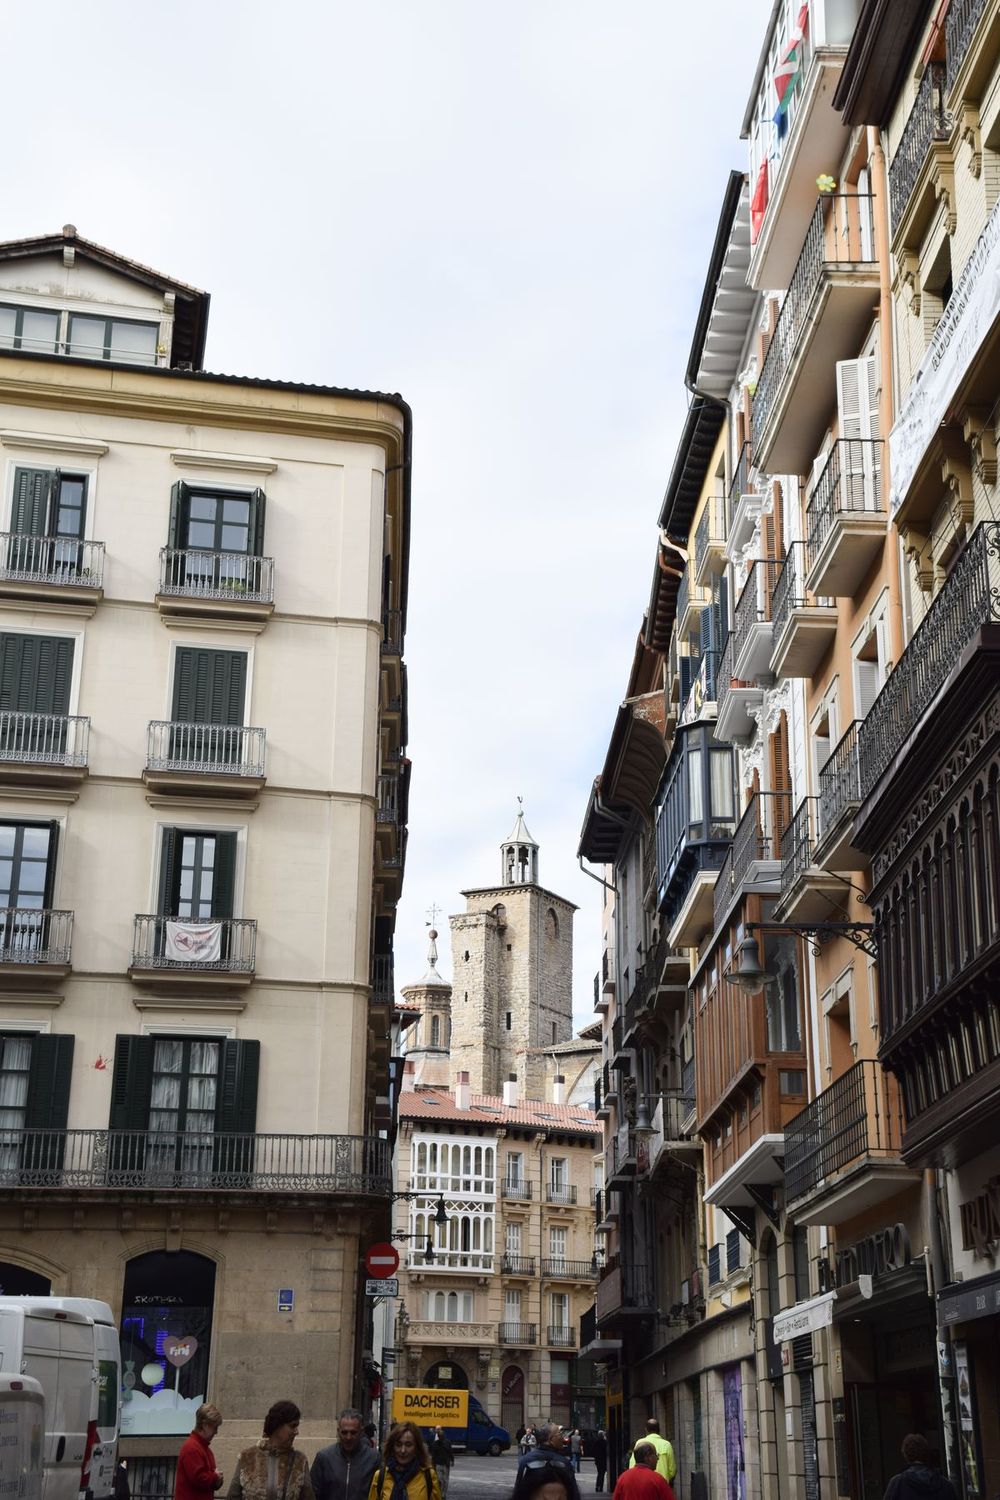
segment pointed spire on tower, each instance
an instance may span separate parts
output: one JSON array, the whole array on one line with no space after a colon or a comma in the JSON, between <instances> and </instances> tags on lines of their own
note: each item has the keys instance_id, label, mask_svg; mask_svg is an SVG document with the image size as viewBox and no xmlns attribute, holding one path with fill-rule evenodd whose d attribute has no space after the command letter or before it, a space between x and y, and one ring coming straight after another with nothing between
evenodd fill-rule
<instances>
[{"instance_id":1,"label":"pointed spire on tower","mask_svg":"<svg viewBox=\"0 0 1000 1500\"><path fill-rule=\"evenodd\" d=\"M502 846L502 881L503 885L538 884L538 846L528 830L524 820L523 799L518 795L518 812L513 830Z\"/></svg>"}]
</instances>

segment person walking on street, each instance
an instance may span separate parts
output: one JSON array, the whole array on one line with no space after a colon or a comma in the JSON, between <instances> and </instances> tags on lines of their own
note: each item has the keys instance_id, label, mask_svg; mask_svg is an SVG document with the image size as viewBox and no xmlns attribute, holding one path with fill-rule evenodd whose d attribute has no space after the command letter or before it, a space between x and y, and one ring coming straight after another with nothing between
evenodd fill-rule
<instances>
[{"instance_id":1,"label":"person walking on street","mask_svg":"<svg viewBox=\"0 0 1000 1500\"><path fill-rule=\"evenodd\" d=\"M596 1470L596 1476L595 1491L600 1493L604 1491L607 1469L608 1443L606 1434L603 1430L599 1430L593 1444L593 1452Z\"/></svg>"},{"instance_id":2,"label":"person walking on street","mask_svg":"<svg viewBox=\"0 0 1000 1500\"><path fill-rule=\"evenodd\" d=\"M429 1448L430 1456L436 1470L443 1500L447 1495L450 1472L454 1462L454 1451L442 1427L436 1426L434 1436Z\"/></svg>"},{"instance_id":3,"label":"person walking on street","mask_svg":"<svg viewBox=\"0 0 1000 1500\"><path fill-rule=\"evenodd\" d=\"M676 1475L676 1460L671 1443L660 1434L658 1418L648 1418L646 1424L647 1432L645 1438L639 1440L652 1446L657 1454L656 1470L670 1484ZM629 1466L634 1467L637 1462L634 1449Z\"/></svg>"},{"instance_id":4,"label":"person walking on street","mask_svg":"<svg viewBox=\"0 0 1000 1500\"><path fill-rule=\"evenodd\" d=\"M177 1462L174 1500L209 1500L223 1485L223 1475L218 1470L211 1452L211 1444L222 1423L221 1414L216 1406L207 1403L199 1406L195 1414L195 1427L181 1447Z\"/></svg>"},{"instance_id":5,"label":"person walking on street","mask_svg":"<svg viewBox=\"0 0 1000 1500\"><path fill-rule=\"evenodd\" d=\"M620 1475L614 1490L613 1500L675 1500L674 1492L670 1484L657 1469L659 1453L651 1442L641 1439L633 1449L633 1464Z\"/></svg>"},{"instance_id":6,"label":"person walking on street","mask_svg":"<svg viewBox=\"0 0 1000 1500\"><path fill-rule=\"evenodd\" d=\"M407 1420L396 1425L390 1430L383 1448L380 1465L372 1478L368 1500L442 1500L438 1478L419 1427L412 1421Z\"/></svg>"},{"instance_id":7,"label":"person walking on street","mask_svg":"<svg viewBox=\"0 0 1000 1500\"><path fill-rule=\"evenodd\" d=\"M583 1441L582 1436L578 1428L574 1428L570 1435L569 1442L569 1447L574 1470L578 1474L580 1473L583 1450Z\"/></svg>"},{"instance_id":8,"label":"person walking on street","mask_svg":"<svg viewBox=\"0 0 1000 1500\"><path fill-rule=\"evenodd\" d=\"M520 1496L522 1477L525 1473L536 1474L546 1467L555 1469L566 1486L569 1500L581 1500L579 1488L569 1454L566 1450L566 1438L560 1423L549 1422L541 1425L536 1431L537 1442L535 1447L519 1458L515 1486L515 1496Z\"/></svg>"},{"instance_id":9,"label":"person walking on street","mask_svg":"<svg viewBox=\"0 0 1000 1500\"><path fill-rule=\"evenodd\" d=\"M292 1401L282 1400L273 1404L265 1417L262 1437L253 1445L240 1453L236 1469L227 1494L227 1500L274 1500L278 1495L283 1500L314 1500L308 1461L304 1453L293 1448L301 1417L300 1409Z\"/></svg>"},{"instance_id":10,"label":"person walking on street","mask_svg":"<svg viewBox=\"0 0 1000 1500\"><path fill-rule=\"evenodd\" d=\"M367 1500L372 1477L379 1464L379 1456L364 1434L362 1413L354 1408L344 1408L338 1417L336 1442L320 1450L315 1456L311 1470L311 1480L316 1500Z\"/></svg>"},{"instance_id":11,"label":"person walking on street","mask_svg":"<svg viewBox=\"0 0 1000 1500\"><path fill-rule=\"evenodd\" d=\"M533 1424L529 1424L523 1431L519 1444L521 1454L524 1455L536 1446L537 1440Z\"/></svg>"},{"instance_id":12,"label":"person walking on street","mask_svg":"<svg viewBox=\"0 0 1000 1500\"><path fill-rule=\"evenodd\" d=\"M885 1493L884 1500L956 1500L955 1490L951 1482L939 1470L931 1465L932 1451L926 1439L921 1434L909 1434L902 1440L901 1453L906 1467L891 1479Z\"/></svg>"},{"instance_id":13,"label":"person walking on street","mask_svg":"<svg viewBox=\"0 0 1000 1500\"><path fill-rule=\"evenodd\" d=\"M572 1482L572 1470L567 1462L551 1464L543 1459L536 1468L529 1464L519 1469L512 1500L571 1500L568 1485Z\"/></svg>"}]
</instances>

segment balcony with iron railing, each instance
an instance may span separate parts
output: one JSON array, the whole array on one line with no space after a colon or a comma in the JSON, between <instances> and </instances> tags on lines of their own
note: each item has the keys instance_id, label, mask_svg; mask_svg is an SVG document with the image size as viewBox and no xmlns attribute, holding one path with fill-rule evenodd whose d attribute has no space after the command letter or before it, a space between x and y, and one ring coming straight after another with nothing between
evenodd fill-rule
<instances>
[{"instance_id":1,"label":"balcony with iron railing","mask_svg":"<svg viewBox=\"0 0 1000 1500\"><path fill-rule=\"evenodd\" d=\"M769 473L804 474L828 424L830 408L835 399L834 378L836 362L854 356L871 319L873 302L879 293L879 276L874 247L872 196L839 192L819 196L772 333L753 397L752 422L756 462Z\"/></svg>"},{"instance_id":2,"label":"balcony with iron railing","mask_svg":"<svg viewBox=\"0 0 1000 1500\"><path fill-rule=\"evenodd\" d=\"M850 725L821 768L819 774L819 806L817 838L814 854L817 863L831 870L843 871L864 869L868 862L866 856L856 849L851 841L853 820L861 802L858 732L861 721L854 720Z\"/></svg>"},{"instance_id":3,"label":"balcony with iron railing","mask_svg":"<svg viewBox=\"0 0 1000 1500\"><path fill-rule=\"evenodd\" d=\"M266 732L264 728L230 724L213 724L178 721L153 721L148 725L146 765L143 774L144 783L153 791L189 796L227 796L237 798L256 797L265 783Z\"/></svg>"},{"instance_id":4,"label":"balcony with iron railing","mask_svg":"<svg viewBox=\"0 0 1000 1500\"><path fill-rule=\"evenodd\" d=\"M97 1130L4 1129L0 1141L0 1188L63 1190L109 1189L141 1191L307 1193L386 1197L392 1186L389 1141L372 1136Z\"/></svg>"},{"instance_id":5,"label":"balcony with iron railing","mask_svg":"<svg viewBox=\"0 0 1000 1500\"><path fill-rule=\"evenodd\" d=\"M750 561L744 585L736 602L733 629L730 638L734 640L733 673L737 679L752 681L771 671L774 590L783 566L783 559L762 558Z\"/></svg>"},{"instance_id":6,"label":"balcony with iron railing","mask_svg":"<svg viewBox=\"0 0 1000 1500\"><path fill-rule=\"evenodd\" d=\"M950 170L950 163L944 160L951 124L945 105L946 77L945 63L931 62L926 66L911 110L888 168L888 180L893 246L898 250L901 244L913 242L931 213L935 198L932 163ZM935 161L932 148L936 142L943 161Z\"/></svg>"},{"instance_id":7,"label":"balcony with iron railing","mask_svg":"<svg viewBox=\"0 0 1000 1500\"><path fill-rule=\"evenodd\" d=\"M773 600L772 671L778 679L812 678L832 645L837 631L837 609L833 599L815 594L806 587L806 543L800 541L790 544L775 586Z\"/></svg>"},{"instance_id":8,"label":"balcony with iron railing","mask_svg":"<svg viewBox=\"0 0 1000 1500\"><path fill-rule=\"evenodd\" d=\"M503 1345L525 1348L534 1347L537 1343L537 1325L530 1323L521 1323L505 1322L498 1325L498 1342Z\"/></svg>"},{"instance_id":9,"label":"balcony with iron railing","mask_svg":"<svg viewBox=\"0 0 1000 1500\"><path fill-rule=\"evenodd\" d=\"M546 1203L568 1206L577 1204L578 1193L576 1186L550 1180L546 1185Z\"/></svg>"},{"instance_id":10,"label":"balcony with iron railing","mask_svg":"<svg viewBox=\"0 0 1000 1500\"><path fill-rule=\"evenodd\" d=\"M807 549L807 584L814 592L852 598L879 553L886 537L887 517L882 484L883 443L842 438L833 444L828 460L814 486L806 511Z\"/></svg>"},{"instance_id":11,"label":"balcony with iron railing","mask_svg":"<svg viewBox=\"0 0 1000 1500\"><path fill-rule=\"evenodd\" d=\"M596 1263L593 1259L581 1260L567 1259L559 1257L552 1257L541 1260L541 1274L546 1279L575 1281L596 1279L597 1271Z\"/></svg>"},{"instance_id":12,"label":"balcony with iron railing","mask_svg":"<svg viewBox=\"0 0 1000 1500\"><path fill-rule=\"evenodd\" d=\"M501 1181L501 1194L502 1198L514 1201L531 1201L533 1194L533 1185L531 1181L523 1177L503 1177Z\"/></svg>"},{"instance_id":13,"label":"balcony with iron railing","mask_svg":"<svg viewBox=\"0 0 1000 1500\"><path fill-rule=\"evenodd\" d=\"M753 465L751 444L749 440L743 443L733 465L728 495L728 522L725 553L730 562L735 563L741 559L752 538L759 519L764 497L759 491L756 470Z\"/></svg>"},{"instance_id":14,"label":"balcony with iron railing","mask_svg":"<svg viewBox=\"0 0 1000 1500\"><path fill-rule=\"evenodd\" d=\"M776 894L780 888L781 835L791 816L791 798L789 793L757 792L752 797L736 829L730 853L720 873L714 892L713 930L718 931L734 905L750 891L760 894Z\"/></svg>"},{"instance_id":15,"label":"balcony with iron railing","mask_svg":"<svg viewBox=\"0 0 1000 1500\"><path fill-rule=\"evenodd\" d=\"M497 1324L474 1322L413 1319L406 1321L401 1330L402 1342L413 1345L438 1344L468 1348L493 1344L496 1340ZM167 1497L151 1497L151 1500L167 1500Z\"/></svg>"},{"instance_id":16,"label":"balcony with iron railing","mask_svg":"<svg viewBox=\"0 0 1000 1500\"><path fill-rule=\"evenodd\" d=\"M995 10L990 0L951 0L945 20L946 50L946 89L951 92L961 72L980 22L987 13Z\"/></svg>"},{"instance_id":17,"label":"balcony with iron railing","mask_svg":"<svg viewBox=\"0 0 1000 1500\"><path fill-rule=\"evenodd\" d=\"M695 581L701 588L709 588L713 576L723 573L726 562L727 514L727 498L724 494L707 497L695 534L695 552L694 569Z\"/></svg>"},{"instance_id":18,"label":"balcony with iron railing","mask_svg":"<svg viewBox=\"0 0 1000 1500\"><path fill-rule=\"evenodd\" d=\"M274 608L273 559L247 553L169 548L161 548L159 585L156 601L161 614L167 616L207 616L222 619L266 620Z\"/></svg>"},{"instance_id":19,"label":"balcony with iron railing","mask_svg":"<svg viewBox=\"0 0 1000 1500\"><path fill-rule=\"evenodd\" d=\"M371 1003L378 1008L389 1008L394 1004L395 998L394 967L394 954L377 953L372 956L370 967Z\"/></svg>"},{"instance_id":20,"label":"balcony with iron railing","mask_svg":"<svg viewBox=\"0 0 1000 1500\"><path fill-rule=\"evenodd\" d=\"M717 687L720 653L715 651L705 651L700 658L697 671L680 712L678 722L680 728L714 716L717 699Z\"/></svg>"},{"instance_id":21,"label":"balcony with iron railing","mask_svg":"<svg viewBox=\"0 0 1000 1500\"><path fill-rule=\"evenodd\" d=\"M678 589L675 615L679 639L683 642L699 632L701 622L701 613L711 602L709 593L693 581L691 564L687 565L682 575Z\"/></svg>"},{"instance_id":22,"label":"balcony with iron railing","mask_svg":"<svg viewBox=\"0 0 1000 1500\"><path fill-rule=\"evenodd\" d=\"M197 920L158 914L137 914L134 920L133 948L129 970L130 975L148 984L175 989L193 985L217 987L249 985L255 972L257 922L253 919L222 918Z\"/></svg>"},{"instance_id":23,"label":"balcony with iron railing","mask_svg":"<svg viewBox=\"0 0 1000 1500\"><path fill-rule=\"evenodd\" d=\"M756 727L755 712L763 702L763 691L756 679L749 681L738 677L735 670L736 637L731 631L722 650L717 677L717 706L716 731L720 739L727 741L737 740L752 733Z\"/></svg>"},{"instance_id":24,"label":"balcony with iron railing","mask_svg":"<svg viewBox=\"0 0 1000 1500\"><path fill-rule=\"evenodd\" d=\"M78 787L86 777L88 768L90 717L3 710L0 714L0 784L64 787Z\"/></svg>"},{"instance_id":25,"label":"balcony with iron railing","mask_svg":"<svg viewBox=\"0 0 1000 1500\"><path fill-rule=\"evenodd\" d=\"M94 610L103 595L105 548L104 542L0 532L0 598L8 601L71 604L80 611Z\"/></svg>"},{"instance_id":26,"label":"balcony with iron railing","mask_svg":"<svg viewBox=\"0 0 1000 1500\"><path fill-rule=\"evenodd\" d=\"M695 1107L693 1077L690 1082L691 1094L685 1094L682 1089L663 1092L658 1098L651 1119L652 1130L648 1143L649 1172L654 1174L680 1161L689 1165L696 1156L700 1157L702 1149L701 1141L694 1133L694 1119Z\"/></svg>"},{"instance_id":27,"label":"balcony with iron railing","mask_svg":"<svg viewBox=\"0 0 1000 1500\"><path fill-rule=\"evenodd\" d=\"M815 852L819 823L819 798L807 797L801 801L781 835L781 884L780 895L775 907L775 917L781 921L806 922L833 918L844 904L848 888L841 877L823 867L816 858Z\"/></svg>"},{"instance_id":28,"label":"balcony with iron railing","mask_svg":"<svg viewBox=\"0 0 1000 1500\"><path fill-rule=\"evenodd\" d=\"M569 1326L561 1325L549 1325L547 1331L547 1343L549 1347L560 1348L576 1348L576 1330Z\"/></svg>"},{"instance_id":29,"label":"balcony with iron railing","mask_svg":"<svg viewBox=\"0 0 1000 1500\"><path fill-rule=\"evenodd\" d=\"M685 726L677 731L662 782L655 814L657 874L657 902L669 951L689 947L693 938L688 926L702 922L711 911L711 889L735 827L735 764L732 746L718 738L710 721Z\"/></svg>"},{"instance_id":30,"label":"balcony with iron railing","mask_svg":"<svg viewBox=\"0 0 1000 1500\"><path fill-rule=\"evenodd\" d=\"M536 1261L535 1257L510 1254L505 1254L501 1257L500 1268L501 1274L507 1276L521 1276L534 1278Z\"/></svg>"},{"instance_id":31,"label":"balcony with iron railing","mask_svg":"<svg viewBox=\"0 0 1000 1500\"><path fill-rule=\"evenodd\" d=\"M605 1268L598 1282L595 1299L596 1323L601 1330L624 1326L651 1316L656 1308L655 1277L645 1265L624 1265L616 1261Z\"/></svg>"},{"instance_id":32,"label":"balcony with iron railing","mask_svg":"<svg viewBox=\"0 0 1000 1500\"><path fill-rule=\"evenodd\" d=\"M385 608L382 615L383 635L381 650L383 657L401 656L403 641L402 618L402 611L398 609Z\"/></svg>"},{"instance_id":33,"label":"balcony with iron railing","mask_svg":"<svg viewBox=\"0 0 1000 1500\"><path fill-rule=\"evenodd\" d=\"M636 1176L638 1156L638 1138L634 1130L627 1123L620 1126L616 1134L611 1136L607 1146L605 1179L608 1187L618 1189L627 1185Z\"/></svg>"},{"instance_id":34,"label":"balcony with iron railing","mask_svg":"<svg viewBox=\"0 0 1000 1500\"><path fill-rule=\"evenodd\" d=\"M74 913L70 911L21 906L0 908L0 987L20 986L33 977L42 978L62 977L70 972Z\"/></svg>"},{"instance_id":35,"label":"balcony with iron railing","mask_svg":"<svg viewBox=\"0 0 1000 1500\"><path fill-rule=\"evenodd\" d=\"M920 1176L903 1165L900 1153L903 1134L902 1109L897 1082L874 1060L858 1061L831 1084L786 1125L784 1162L786 1198L797 1223L837 1225L871 1209Z\"/></svg>"},{"instance_id":36,"label":"balcony with iron railing","mask_svg":"<svg viewBox=\"0 0 1000 1500\"><path fill-rule=\"evenodd\" d=\"M984 521L975 529L888 678L857 733L861 799L867 799L884 773L906 744L917 744L922 719L982 627L1000 619L1000 523Z\"/></svg>"},{"instance_id":37,"label":"balcony with iron railing","mask_svg":"<svg viewBox=\"0 0 1000 1500\"><path fill-rule=\"evenodd\" d=\"M628 1059L625 1049L624 1032L624 1010L613 1019L611 1030L611 1063L616 1066L627 1065Z\"/></svg>"}]
</instances>

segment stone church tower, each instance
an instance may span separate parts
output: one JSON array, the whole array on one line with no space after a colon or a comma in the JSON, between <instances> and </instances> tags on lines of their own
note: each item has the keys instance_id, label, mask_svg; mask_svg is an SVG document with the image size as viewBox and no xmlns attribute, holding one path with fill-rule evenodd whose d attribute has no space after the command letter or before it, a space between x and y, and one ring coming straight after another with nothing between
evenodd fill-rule
<instances>
[{"instance_id":1,"label":"stone church tower","mask_svg":"<svg viewBox=\"0 0 1000 1500\"><path fill-rule=\"evenodd\" d=\"M412 1065L412 1074L408 1068L408 1086L421 1084L449 1086L449 1067L448 1054L451 1035L451 1007L452 987L437 971L437 931L432 927L429 932L428 969L418 981L400 989L404 1001L420 1010L420 1017L407 1039L406 1058Z\"/></svg>"},{"instance_id":2,"label":"stone church tower","mask_svg":"<svg viewBox=\"0 0 1000 1500\"><path fill-rule=\"evenodd\" d=\"M529 1051L568 1041L572 1035L572 922L576 906L539 885L539 852L519 810L514 829L501 847L501 880L497 886L464 891L466 913L450 917L453 966L451 1021L450 1083L453 1088L460 1072L468 1072L471 1092L500 1096L506 1080L516 1076L522 1098L543 1098L546 1072L545 1053Z\"/></svg>"}]
</instances>

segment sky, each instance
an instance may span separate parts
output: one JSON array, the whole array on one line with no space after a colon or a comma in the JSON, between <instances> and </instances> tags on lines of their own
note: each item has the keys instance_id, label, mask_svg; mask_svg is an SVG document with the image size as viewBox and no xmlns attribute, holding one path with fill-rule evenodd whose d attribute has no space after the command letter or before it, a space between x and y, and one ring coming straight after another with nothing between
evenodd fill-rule
<instances>
[{"instance_id":1,"label":"sky","mask_svg":"<svg viewBox=\"0 0 1000 1500\"><path fill-rule=\"evenodd\" d=\"M460 891L500 880L500 845L515 823L518 795L540 852L540 883L578 905L574 938L575 1025L593 1020L593 976L599 965L601 888L579 871L575 852L592 780L601 768L651 584L659 510L685 411L684 370L729 170L747 165L740 129L771 0L620 0L614 7L589 0L392 0L174 3L55 3L4 7L2 239L51 232L72 221L82 234L213 294L206 363L214 371L400 392L413 408L412 532L407 639L412 773L407 867L395 938L397 983L413 982L426 968L428 910L438 907L442 973L452 973L446 916L464 909Z\"/></svg>"}]
</instances>

